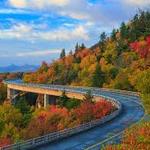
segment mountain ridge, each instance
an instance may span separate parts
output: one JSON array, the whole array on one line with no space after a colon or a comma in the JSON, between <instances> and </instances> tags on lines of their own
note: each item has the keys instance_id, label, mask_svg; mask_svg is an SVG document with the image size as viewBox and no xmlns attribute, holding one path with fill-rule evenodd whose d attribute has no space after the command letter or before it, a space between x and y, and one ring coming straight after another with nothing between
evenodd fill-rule
<instances>
[{"instance_id":1,"label":"mountain ridge","mask_svg":"<svg viewBox=\"0 0 150 150\"><path fill-rule=\"evenodd\" d=\"M7 66L1 67L0 68L0 73L13 72L11 73L16 72L31 72L36 71L39 67L40 66L26 64L24 65L20 65L22 66L12 64Z\"/></svg>"}]
</instances>

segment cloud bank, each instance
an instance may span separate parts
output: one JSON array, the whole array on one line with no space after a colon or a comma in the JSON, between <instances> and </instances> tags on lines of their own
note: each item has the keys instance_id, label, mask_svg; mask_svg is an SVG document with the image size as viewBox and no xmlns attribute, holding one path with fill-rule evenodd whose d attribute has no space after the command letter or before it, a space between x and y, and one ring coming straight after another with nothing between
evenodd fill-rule
<instances>
[{"instance_id":1,"label":"cloud bank","mask_svg":"<svg viewBox=\"0 0 150 150\"><path fill-rule=\"evenodd\" d=\"M70 29L60 27L59 29L51 30L38 30L38 31L35 29L36 25L22 24L16 24L18 25L13 25L11 28L7 29L1 29L0 32L0 39L14 39L30 41L40 40L55 41L69 41L79 38L77 39L81 39L88 40L89 38L87 31L86 31L82 25L78 26L70 30Z\"/></svg>"}]
</instances>

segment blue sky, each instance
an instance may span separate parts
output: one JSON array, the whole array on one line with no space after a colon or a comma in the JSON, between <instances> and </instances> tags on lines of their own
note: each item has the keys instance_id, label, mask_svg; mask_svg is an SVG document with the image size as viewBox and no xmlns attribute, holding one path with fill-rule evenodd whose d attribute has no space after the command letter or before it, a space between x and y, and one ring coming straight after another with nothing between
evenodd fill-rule
<instances>
[{"instance_id":1,"label":"blue sky","mask_svg":"<svg viewBox=\"0 0 150 150\"><path fill-rule=\"evenodd\" d=\"M87 46L91 45L98 41L100 33L104 31L109 34L113 28L117 28L122 21L127 21L137 12L139 8L144 10L150 8L150 0L0 0L0 66L6 66L12 64L22 65L25 64L32 64L36 65L40 64L44 60L50 62L54 59L58 57L60 52L63 47L68 51L73 50L76 42L83 43Z\"/></svg>"}]
</instances>

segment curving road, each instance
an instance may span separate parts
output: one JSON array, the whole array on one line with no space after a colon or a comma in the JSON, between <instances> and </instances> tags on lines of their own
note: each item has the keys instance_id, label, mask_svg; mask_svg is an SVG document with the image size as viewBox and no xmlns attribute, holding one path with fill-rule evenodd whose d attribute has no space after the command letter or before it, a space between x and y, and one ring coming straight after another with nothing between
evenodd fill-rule
<instances>
[{"instance_id":1,"label":"curving road","mask_svg":"<svg viewBox=\"0 0 150 150\"><path fill-rule=\"evenodd\" d=\"M74 87L55 85L34 84L28 84L24 83L20 80L17 80L13 81L6 81L3 83L10 84L19 85L21 86L38 88L45 89L51 89L61 91L80 93L84 94L89 90L91 90L93 95L96 96L102 96L109 97L113 98L118 101L122 104L122 110L121 114L112 120L104 124L89 130L72 136L67 138L56 141L47 145L36 148L36 149L41 150L80 150L84 149L89 150L96 150L95 146L93 146L98 144L96 143L102 143L111 137L123 131L131 125L139 121L144 115L144 110L140 102L140 101L139 97L135 96L127 95L112 91L107 91L103 89L92 88L78 87ZM99 150L99 145L98 148Z\"/></svg>"},{"instance_id":2,"label":"curving road","mask_svg":"<svg viewBox=\"0 0 150 150\"><path fill-rule=\"evenodd\" d=\"M94 92L93 90L93 94L100 95L108 96L116 99L117 100L121 103L122 103L123 108L121 114L116 118L112 120L111 121L97 127L89 130L85 132L80 133L64 139L60 140L57 141L41 147L37 148L39 150L73 150L92 149L97 149L91 146L95 145L97 143L101 142L122 131L129 127L131 125L139 121L144 115L144 110L140 102L139 97L135 96L124 95L122 94L111 92L99 90L95 90Z\"/></svg>"}]
</instances>

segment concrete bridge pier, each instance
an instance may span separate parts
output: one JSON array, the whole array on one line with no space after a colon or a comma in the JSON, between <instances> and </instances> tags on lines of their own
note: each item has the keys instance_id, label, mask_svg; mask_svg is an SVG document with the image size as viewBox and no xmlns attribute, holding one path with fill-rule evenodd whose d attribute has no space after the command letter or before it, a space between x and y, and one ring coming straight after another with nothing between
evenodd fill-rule
<instances>
[{"instance_id":1,"label":"concrete bridge pier","mask_svg":"<svg viewBox=\"0 0 150 150\"><path fill-rule=\"evenodd\" d=\"M12 91L10 88L7 88L7 99L11 100L9 99L11 99Z\"/></svg>"},{"instance_id":2,"label":"concrete bridge pier","mask_svg":"<svg viewBox=\"0 0 150 150\"><path fill-rule=\"evenodd\" d=\"M49 95L45 94L44 95L44 108L46 108L48 106L49 102Z\"/></svg>"},{"instance_id":3,"label":"concrete bridge pier","mask_svg":"<svg viewBox=\"0 0 150 150\"><path fill-rule=\"evenodd\" d=\"M18 91L10 88L7 88L7 99L9 99L11 101L15 101L15 96L17 95Z\"/></svg>"},{"instance_id":4,"label":"concrete bridge pier","mask_svg":"<svg viewBox=\"0 0 150 150\"><path fill-rule=\"evenodd\" d=\"M56 101L57 97L56 96L44 94L44 108L45 108L49 105L56 105Z\"/></svg>"}]
</instances>

